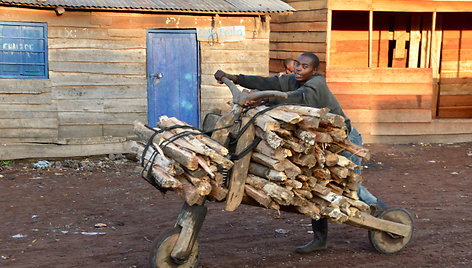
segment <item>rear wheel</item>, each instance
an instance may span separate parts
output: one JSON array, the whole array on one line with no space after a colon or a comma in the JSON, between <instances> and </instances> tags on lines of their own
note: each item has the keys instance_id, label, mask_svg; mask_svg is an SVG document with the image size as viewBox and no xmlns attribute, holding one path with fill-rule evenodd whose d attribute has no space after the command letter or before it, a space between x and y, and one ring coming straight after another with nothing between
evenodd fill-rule
<instances>
[{"instance_id":1,"label":"rear wheel","mask_svg":"<svg viewBox=\"0 0 472 268\"><path fill-rule=\"evenodd\" d=\"M402 208L391 208L382 212L378 217L378 218L411 226L411 230L409 234L404 237L390 233L382 231L374 230L369 230L369 239L373 247L379 252L385 254L393 254L398 252L402 250L407 247L413 236L414 230L414 222L412 217L408 211Z\"/></svg>"},{"instance_id":2,"label":"rear wheel","mask_svg":"<svg viewBox=\"0 0 472 268\"><path fill-rule=\"evenodd\" d=\"M199 256L199 244L198 240L195 242L188 260L182 263L175 260L170 256L180 234L180 228L175 228L165 234L161 237L155 240L150 257L151 267L156 268L196 268L198 264Z\"/></svg>"}]
</instances>

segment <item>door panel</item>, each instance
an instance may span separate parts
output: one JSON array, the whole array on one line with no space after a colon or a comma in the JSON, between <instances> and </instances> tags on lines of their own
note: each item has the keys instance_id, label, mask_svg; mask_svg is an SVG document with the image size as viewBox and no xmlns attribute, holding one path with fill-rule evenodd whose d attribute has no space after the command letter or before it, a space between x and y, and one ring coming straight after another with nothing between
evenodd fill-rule
<instances>
[{"instance_id":1,"label":"door panel","mask_svg":"<svg viewBox=\"0 0 472 268\"><path fill-rule=\"evenodd\" d=\"M199 81L198 46L195 31L191 30L150 30L148 33L147 55L148 65L148 122L150 126L155 126L159 116L166 115L169 117L176 117L181 120L196 127L199 127Z\"/></svg>"}]
</instances>

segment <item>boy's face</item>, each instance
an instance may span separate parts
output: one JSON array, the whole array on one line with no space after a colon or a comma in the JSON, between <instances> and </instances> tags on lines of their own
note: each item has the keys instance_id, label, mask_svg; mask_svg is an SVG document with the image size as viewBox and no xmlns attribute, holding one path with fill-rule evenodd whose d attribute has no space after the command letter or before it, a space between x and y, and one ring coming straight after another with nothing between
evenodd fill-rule
<instances>
[{"instance_id":1,"label":"boy's face","mask_svg":"<svg viewBox=\"0 0 472 268\"><path fill-rule=\"evenodd\" d=\"M287 74L294 73L294 65L295 61L291 61L287 64L286 71L285 71Z\"/></svg>"},{"instance_id":2,"label":"boy's face","mask_svg":"<svg viewBox=\"0 0 472 268\"><path fill-rule=\"evenodd\" d=\"M295 79L299 82L305 82L311 78L316 72L317 70L313 66L313 62L311 58L306 56L300 56L296 61L294 67Z\"/></svg>"}]
</instances>

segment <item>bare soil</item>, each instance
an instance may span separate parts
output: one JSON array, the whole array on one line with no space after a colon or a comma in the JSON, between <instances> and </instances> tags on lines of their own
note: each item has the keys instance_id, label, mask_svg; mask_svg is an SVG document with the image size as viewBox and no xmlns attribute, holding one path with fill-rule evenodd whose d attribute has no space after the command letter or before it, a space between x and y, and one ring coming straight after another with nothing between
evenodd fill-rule
<instances>
[{"instance_id":1,"label":"bare soil","mask_svg":"<svg viewBox=\"0 0 472 268\"><path fill-rule=\"evenodd\" d=\"M271 210L243 205L233 212L225 212L223 203L207 202L208 213L199 237L201 249L199 267L356 267L472 267L472 142L459 144L366 145L374 155L364 168L365 185L370 191L381 198L391 207L406 208L414 218L416 227L414 237L406 249L394 255L379 254L370 244L366 230L342 224L330 223L327 251L305 255L294 253L295 247L310 241L312 236L309 218L299 214L282 212L280 218ZM147 267L152 241L173 227L183 202L173 191L163 195L140 177L138 164L124 159L111 159L96 157L69 162L62 160L48 169L33 168L33 164L41 159L16 161L11 166L4 162L0 169L0 267Z\"/></svg>"}]
</instances>

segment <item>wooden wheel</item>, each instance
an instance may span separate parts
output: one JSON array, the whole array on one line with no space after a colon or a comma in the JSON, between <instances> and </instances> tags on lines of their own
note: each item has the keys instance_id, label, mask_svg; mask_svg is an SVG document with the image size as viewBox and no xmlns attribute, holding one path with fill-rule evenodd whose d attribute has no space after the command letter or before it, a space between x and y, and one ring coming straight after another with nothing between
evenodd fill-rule
<instances>
[{"instance_id":1,"label":"wooden wheel","mask_svg":"<svg viewBox=\"0 0 472 268\"><path fill-rule=\"evenodd\" d=\"M373 247L379 252L385 254L393 254L398 252L402 250L407 247L413 236L414 230L414 222L412 217L408 211L402 208L391 208L382 212L378 217L378 218L411 226L411 232L406 236L401 236L386 232L382 231L374 230L369 230L369 239Z\"/></svg>"},{"instance_id":2,"label":"wooden wheel","mask_svg":"<svg viewBox=\"0 0 472 268\"><path fill-rule=\"evenodd\" d=\"M199 244L198 240L196 240L188 260L182 263L178 263L170 256L180 234L180 228L175 228L163 235L160 239L156 239L153 245L150 259L151 267L156 268L196 268L198 264L199 256Z\"/></svg>"}]
</instances>

